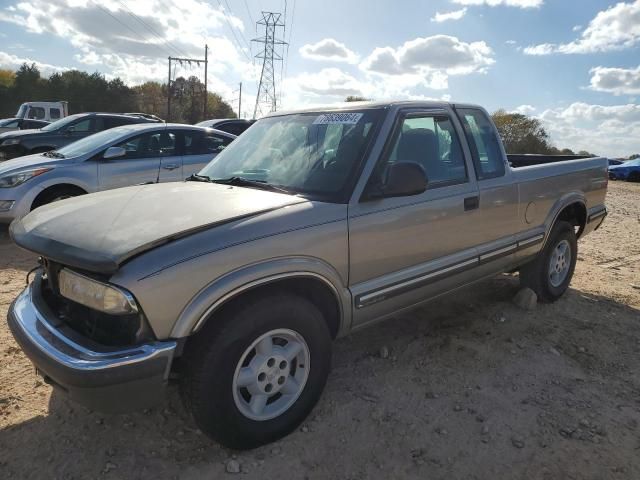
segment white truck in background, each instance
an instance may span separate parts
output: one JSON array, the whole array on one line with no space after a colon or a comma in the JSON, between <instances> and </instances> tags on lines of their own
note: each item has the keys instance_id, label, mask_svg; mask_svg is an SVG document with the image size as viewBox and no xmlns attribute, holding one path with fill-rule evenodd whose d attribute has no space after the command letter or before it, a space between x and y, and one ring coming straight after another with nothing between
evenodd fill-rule
<instances>
[{"instance_id":1,"label":"white truck in background","mask_svg":"<svg viewBox=\"0 0 640 480\"><path fill-rule=\"evenodd\" d=\"M16 115L16 118L42 120L52 122L68 116L68 102L64 101L59 101L55 102L26 102L21 105Z\"/></svg>"}]
</instances>

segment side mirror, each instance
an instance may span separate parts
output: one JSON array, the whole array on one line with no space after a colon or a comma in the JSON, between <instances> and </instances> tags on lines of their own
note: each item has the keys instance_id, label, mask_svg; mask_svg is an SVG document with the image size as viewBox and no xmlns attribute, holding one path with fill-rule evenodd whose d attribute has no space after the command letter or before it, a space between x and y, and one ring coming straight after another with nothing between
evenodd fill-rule
<instances>
[{"instance_id":1,"label":"side mirror","mask_svg":"<svg viewBox=\"0 0 640 480\"><path fill-rule=\"evenodd\" d=\"M125 156L127 152L126 152L125 148L121 147L113 146L107 149L104 153L102 158L106 160L119 158Z\"/></svg>"},{"instance_id":2,"label":"side mirror","mask_svg":"<svg viewBox=\"0 0 640 480\"><path fill-rule=\"evenodd\" d=\"M428 180L424 169L420 164L413 162L398 162L390 165L389 169L386 176L386 180L381 186L381 197L393 197L417 195L424 192L427 188Z\"/></svg>"}]
</instances>

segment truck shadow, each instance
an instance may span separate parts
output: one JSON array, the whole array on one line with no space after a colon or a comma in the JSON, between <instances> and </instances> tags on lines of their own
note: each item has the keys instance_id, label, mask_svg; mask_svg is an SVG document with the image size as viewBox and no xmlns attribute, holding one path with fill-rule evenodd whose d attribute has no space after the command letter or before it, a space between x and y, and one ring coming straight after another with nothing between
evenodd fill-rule
<instances>
[{"instance_id":1,"label":"truck shadow","mask_svg":"<svg viewBox=\"0 0 640 480\"><path fill-rule=\"evenodd\" d=\"M335 466L357 464L365 472L372 459L360 447L379 448L378 434L386 436L385 456L404 455L417 446L441 458L454 457L478 444L479 416L495 419L491 428L517 429L544 437L536 419L552 407L535 401L553 389L558 398L608 375L609 385L603 385L598 397L590 397L594 412L612 402L605 391L627 381L638 390L638 342L640 327L637 321L640 311L604 297L589 295L573 289L554 305L538 305L534 311L522 311L510 302L518 287L517 276L502 275L435 301L395 319L377 325L335 342L332 372L324 395L306 423L307 433L299 431L276 443L241 455L242 464L268 466L271 472L280 472L273 448L282 448L303 472L320 468L305 466L304 461L326 464L324 472L331 477ZM232 454L199 432L183 406L175 386L170 387L167 398L158 407L128 415L106 415L89 411L70 402L56 391L52 392L46 414L0 431L0 471L19 478L95 478L108 472L111 478L164 478L198 476L210 471L223 472L222 462ZM496 462L516 462L517 450L497 453ZM609 417L607 428L614 428L618 420L615 411ZM526 398L529 402L526 414L517 409ZM551 448L539 454L551 460ZM605 348L604 338L616 348ZM564 403L553 413L562 414ZM472 419L461 424L461 415ZM618 447L623 456L626 444ZM557 440L543 438L551 445ZM621 367L620 355L627 362Z\"/></svg>"}]
</instances>

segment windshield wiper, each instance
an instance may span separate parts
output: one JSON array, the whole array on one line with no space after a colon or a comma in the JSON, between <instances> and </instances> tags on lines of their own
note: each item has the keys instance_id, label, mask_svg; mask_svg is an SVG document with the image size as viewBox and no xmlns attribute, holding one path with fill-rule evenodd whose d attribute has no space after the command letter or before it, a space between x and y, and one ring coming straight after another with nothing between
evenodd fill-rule
<instances>
[{"instance_id":1,"label":"windshield wiper","mask_svg":"<svg viewBox=\"0 0 640 480\"><path fill-rule=\"evenodd\" d=\"M270 184L266 183L265 181L261 181L248 179L244 177L238 176L234 176L226 179L210 179L211 183L215 183L229 185L255 188L281 193L292 195L294 193L284 188Z\"/></svg>"},{"instance_id":2,"label":"windshield wiper","mask_svg":"<svg viewBox=\"0 0 640 480\"><path fill-rule=\"evenodd\" d=\"M43 155L44 156L52 158L65 158L65 156L57 151L58 150L54 150L52 151L44 152Z\"/></svg>"},{"instance_id":3,"label":"windshield wiper","mask_svg":"<svg viewBox=\"0 0 640 480\"><path fill-rule=\"evenodd\" d=\"M186 181L193 181L206 182L210 182L212 181L210 177L202 175L197 174L193 174L186 178Z\"/></svg>"}]
</instances>

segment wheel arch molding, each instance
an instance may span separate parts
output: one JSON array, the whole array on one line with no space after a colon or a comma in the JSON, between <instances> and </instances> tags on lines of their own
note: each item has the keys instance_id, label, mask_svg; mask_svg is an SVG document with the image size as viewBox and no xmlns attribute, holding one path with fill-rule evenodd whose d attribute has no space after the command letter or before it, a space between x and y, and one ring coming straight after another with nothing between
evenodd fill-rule
<instances>
[{"instance_id":1,"label":"wheel arch molding","mask_svg":"<svg viewBox=\"0 0 640 480\"><path fill-rule=\"evenodd\" d=\"M300 291L303 296L308 296L323 312L329 324L329 328L334 338L347 332L351 323L351 296L338 272L329 264L319 259L304 257L287 257L249 265L228 273L212 281L198 292L189 302L181 312L171 332L171 338L182 338L196 333L224 307L246 295L263 289L280 287L289 291Z\"/></svg>"},{"instance_id":2,"label":"wheel arch molding","mask_svg":"<svg viewBox=\"0 0 640 480\"><path fill-rule=\"evenodd\" d=\"M588 211L585 197L582 193L576 192L571 192L563 196L555 202L549 213L545 222L545 240L544 244L546 244L550 233L556 223L560 220L571 221L574 225L580 227L576 237L580 238L587 224Z\"/></svg>"}]
</instances>

